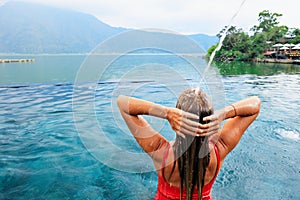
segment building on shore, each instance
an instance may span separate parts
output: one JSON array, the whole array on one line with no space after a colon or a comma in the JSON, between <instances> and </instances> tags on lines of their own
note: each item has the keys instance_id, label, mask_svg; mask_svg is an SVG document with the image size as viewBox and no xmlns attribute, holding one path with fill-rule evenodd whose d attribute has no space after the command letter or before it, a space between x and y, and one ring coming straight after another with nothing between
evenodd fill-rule
<instances>
[{"instance_id":1,"label":"building on shore","mask_svg":"<svg viewBox=\"0 0 300 200\"><path fill-rule=\"evenodd\" d=\"M284 44L278 43L274 45L273 45L271 49L270 49L264 53L264 58L271 59L282 59L295 60L299 60L300 58L300 44L294 45L296 44Z\"/></svg>"}]
</instances>

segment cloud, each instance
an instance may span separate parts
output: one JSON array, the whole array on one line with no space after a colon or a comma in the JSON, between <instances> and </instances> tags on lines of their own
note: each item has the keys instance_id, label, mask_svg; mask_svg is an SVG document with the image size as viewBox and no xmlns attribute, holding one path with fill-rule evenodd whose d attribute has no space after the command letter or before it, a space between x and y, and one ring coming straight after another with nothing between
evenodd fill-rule
<instances>
[{"instance_id":1,"label":"cloud","mask_svg":"<svg viewBox=\"0 0 300 200\"><path fill-rule=\"evenodd\" d=\"M52 5L71 9L92 14L102 21L114 26L133 28L153 28L168 29L176 32L187 33L206 33L212 35L217 34L223 27L227 25L234 14L238 9L243 0L157 0L69 0L23 0L27 1ZM295 0L274 0L270 1L254 0L247 0L239 14L234 21L234 25L247 31L254 25L257 24L258 13L264 10L270 10L270 12L276 12L284 15L280 20L283 24L292 27L299 27L298 14L298 6L295 5Z\"/></svg>"}]
</instances>

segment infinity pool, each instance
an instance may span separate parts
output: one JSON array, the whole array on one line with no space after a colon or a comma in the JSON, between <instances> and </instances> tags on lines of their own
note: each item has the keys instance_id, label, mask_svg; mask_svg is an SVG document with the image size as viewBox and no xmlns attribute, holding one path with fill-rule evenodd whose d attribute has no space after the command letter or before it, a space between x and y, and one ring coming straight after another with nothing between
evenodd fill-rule
<instances>
[{"instance_id":1,"label":"infinity pool","mask_svg":"<svg viewBox=\"0 0 300 200\"><path fill-rule=\"evenodd\" d=\"M52 80L33 82L5 81L0 86L0 199L134 199L152 199L156 192L157 177L152 165L148 163L128 163L128 169L122 169L124 159L112 152L110 147L104 143L108 141L121 152L127 151L137 155L143 154L140 147L136 144L123 123L119 118L119 113L115 106L114 98L122 91L115 92L119 85L114 76L110 76L111 78L93 85L66 80ZM236 148L226 159L213 188L213 197L217 199L300 199L299 185L300 181L300 130L299 126L300 116L300 73L279 73L268 75L246 74L228 74L220 76L224 89L224 105L254 95L258 96L261 100L261 112L258 118L249 128ZM136 87L136 92L131 93L141 98L152 99L159 103L170 106L175 105L177 96L172 96L168 90L168 84L179 87L181 83L169 78L164 84L157 84L153 82L129 82L126 87ZM170 139L174 138L173 132L161 121L151 121ZM198 81L194 75L188 75L183 78L196 85ZM75 77L76 68L71 74L66 75L71 79ZM93 110L84 110L87 104ZM144 74L150 74L154 71L143 71ZM6 77L13 77L6 70ZM180 64L180 70L188 72ZM91 86L93 93L93 99L90 95ZM10 66L0 66L1 70ZM97 135L100 128L102 136ZM99 155L94 154L99 151Z\"/></svg>"}]
</instances>

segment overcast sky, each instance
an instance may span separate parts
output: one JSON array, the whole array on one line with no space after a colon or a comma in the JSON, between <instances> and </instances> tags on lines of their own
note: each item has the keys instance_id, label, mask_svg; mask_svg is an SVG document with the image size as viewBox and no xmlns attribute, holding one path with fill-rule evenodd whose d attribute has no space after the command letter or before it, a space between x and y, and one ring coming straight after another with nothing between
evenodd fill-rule
<instances>
[{"instance_id":1,"label":"overcast sky","mask_svg":"<svg viewBox=\"0 0 300 200\"><path fill-rule=\"evenodd\" d=\"M203 33L211 35L216 35L224 26L228 24L233 16L239 8L243 0L22 0L57 6L71 9L91 14L95 16L100 20L112 26L118 27L135 28L157 28L164 29L181 33ZM257 21L259 12L264 10L268 10L273 13L273 12L284 14L280 19L281 25L285 25L292 27L300 28L300 22L299 18L300 8L300 0L246 0L238 15L236 17L232 24L247 31L254 25L258 23ZM0 0L2 3L9 0Z\"/></svg>"}]
</instances>

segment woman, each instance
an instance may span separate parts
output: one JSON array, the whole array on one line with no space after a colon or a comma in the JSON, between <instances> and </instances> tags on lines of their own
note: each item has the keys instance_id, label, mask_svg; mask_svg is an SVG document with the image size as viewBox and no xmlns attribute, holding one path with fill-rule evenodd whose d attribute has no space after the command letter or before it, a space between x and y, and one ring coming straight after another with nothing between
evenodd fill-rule
<instances>
[{"instance_id":1,"label":"woman","mask_svg":"<svg viewBox=\"0 0 300 200\"><path fill-rule=\"evenodd\" d=\"M167 107L143 100L124 96L119 96L117 102L121 113L135 139L144 150L152 159L158 174L158 188L157 193L154 199L196 199L211 200L211 189L214 182L225 158L237 144L245 131L258 115L260 108L260 100L256 97L251 97L234 103L219 111L213 112L212 105L208 97L204 92L193 89L187 89L179 96L176 108ZM160 118L167 119L173 130L177 133L175 142L169 142L160 134L153 129L141 115L149 115ZM220 130L221 121L226 121Z\"/></svg>"}]
</instances>

